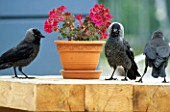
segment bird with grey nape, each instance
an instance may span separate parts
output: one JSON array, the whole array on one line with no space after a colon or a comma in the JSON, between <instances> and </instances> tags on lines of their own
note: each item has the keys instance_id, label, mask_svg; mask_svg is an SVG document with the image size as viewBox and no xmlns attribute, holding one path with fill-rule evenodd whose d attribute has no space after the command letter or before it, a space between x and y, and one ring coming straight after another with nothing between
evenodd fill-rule
<instances>
[{"instance_id":1,"label":"bird with grey nape","mask_svg":"<svg viewBox=\"0 0 170 112\"><path fill-rule=\"evenodd\" d=\"M26 31L26 33L25 38L15 47L12 48L7 51L0 56L0 70L5 69L12 67L13 67L14 71L14 78L35 78L33 77L28 77L22 70L22 68L28 65L35 59L38 54L40 45L40 42L41 38L45 38L44 37L39 30L34 28L31 28ZM26 77L20 77L18 76L16 71L16 67L18 67L18 70Z\"/></svg>"},{"instance_id":2,"label":"bird with grey nape","mask_svg":"<svg viewBox=\"0 0 170 112\"><path fill-rule=\"evenodd\" d=\"M144 52L145 57L146 55L145 60L145 67L144 72L141 78L137 81L135 82L142 82L142 79L145 74L146 74L148 66L151 67L152 67L152 76L155 78L162 77L165 79L161 82L166 83L167 83L166 78L165 68L166 68L168 64L168 60L170 56L170 47L168 43L164 39L163 33L162 32L158 30L153 33L151 41L150 41L145 45Z\"/></svg>"},{"instance_id":3,"label":"bird with grey nape","mask_svg":"<svg viewBox=\"0 0 170 112\"><path fill-rule=\"evenodd\" d=\"M135 80L137 76L141 76L140 75L137 70L138 70L138 68L134 60L134 55L132 51L132 49L129 44L124 38L124 30L123 25L117 22L115 22L111 24L109 28L109 37L106 43L105 48L105 55L107 58L109 65L114 68L113 72L110 78L105 80L117 80L117 78L113 78L114 73L117 68L117 66L123 66L125 73L125 78L121 80L123 81L127 81L127 77L132 80Z\"/></svg>"}]
</instances>

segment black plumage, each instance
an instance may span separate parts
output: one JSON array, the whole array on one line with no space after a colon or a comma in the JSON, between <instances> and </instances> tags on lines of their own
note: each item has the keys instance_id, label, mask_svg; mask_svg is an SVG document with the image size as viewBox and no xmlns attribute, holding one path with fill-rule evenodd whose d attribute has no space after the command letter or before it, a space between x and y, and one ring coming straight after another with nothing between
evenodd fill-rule
<instances>
[{"instance_id":1,"label":"black plumage","mask_svg":"<svg viewBox=\"0 0 170 112\"><path fill-rule=\"evenodd\" d=\"M159 31L155 31L153 34L151 41L150 41L145 45L144 52L145 57L146 55L145 62L145 69L143 74L141 78L136 82L142 82L142 79L145 74L147 71L148 66L151 67L152 67L152 76L155 78L162 77L164 78L163 82L166 83L167 81L166 82L166 77L165 68L166 68L168 64L168 60L170 56L170 49L169 45L164 39L163 33L162 32L158 30Z\"/></svg>"},{"instance_id":2,"label":"black plumage","mask_svg":"<svg viewBox=\"0 0 170 112\"><path fill-rule=\"evenodd\" d=\"M105 54L107 58L109 65L114 68L114 70L110 78L105 80L116 80L116 78L113 78L113 76L118 65L119 66L123 66L126 74L124 79L121 80L125 81L124 80L126 81L128 76L128 78L133 80L136 79L136 76L140 76L140 75L137 70L138 68L134 60L134 55L132 51L132 49L129 44L124 38L124 29L122 25L122 24L115 22L111 24L109 33L109 37L106 43L105 48Z\"/></svg>"},{"instance_id":3,"label":"black plumage","mask_svg":"<svg viewBox=\"0 0 170 112\"><path fill-rule=\"evenodd\" d=\"M22 70L22 68L30 64L36 57L38 55L40 43L41 38L45 38L44 37L40 32L39 30L32 28L28 30L27 31L24 40L21 41L17 46L10 49L4 53L0 56L0 70L2 69L6 69L12 67L14 68L14 72L15 76L13 77L18 78L30 78L32 77L28 77ZM18 70L26 77L18 77L16 71L16 67L18 67Z\"/></svg>"}]
</instances>

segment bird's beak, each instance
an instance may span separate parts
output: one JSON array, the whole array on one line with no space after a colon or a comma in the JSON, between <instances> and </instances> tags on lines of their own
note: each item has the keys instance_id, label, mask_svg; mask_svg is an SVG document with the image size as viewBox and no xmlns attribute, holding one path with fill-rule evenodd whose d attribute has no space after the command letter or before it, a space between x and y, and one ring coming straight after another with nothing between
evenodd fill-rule
<instances>
[{"instance_id":1,"label":"bird's beak","mask_svg":"<svg viewBox=\"0 0 170 112\"><path fill-rule=\"evenodd\" d=\"M38 37L41 38L45 38L45 36L41 34L40 33Z\"/></svg>"}]
</instances>

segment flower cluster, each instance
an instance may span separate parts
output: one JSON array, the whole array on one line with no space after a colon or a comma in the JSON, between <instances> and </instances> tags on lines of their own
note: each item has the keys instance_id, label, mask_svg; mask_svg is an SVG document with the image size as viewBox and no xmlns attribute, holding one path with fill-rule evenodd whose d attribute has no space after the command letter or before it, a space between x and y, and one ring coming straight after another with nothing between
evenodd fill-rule
<instances>
[{"instance_id":1,"label":"flower cluster","mask_svg":"<svg viewBox=\"0 0 170 112\"><path fill-rule=\"evenodd\" d=\"M65 6L61 6L57 8L50 11L48 15L49 15L49 18L45 21L44 26L44 31L48 33L50 33L54 31L57 32L61 33L62 37L64 38L68 38L68 40L96 40L106 39L108 35L106 32L107 29L111 23L112 16L107 8L105 8L103 4L95 4L93 8L90 9L90 14L83 19L82 15L80 14L79 14L75 17L74 15L69 12L65 12L66 8ZM74 24L76 20L79 21L79 25L76 27L74 27ZM61 22L63 23L61 27L59 27L59 23ZM60 36L59 38L61 38Z\"/></svg>"},{"instance_id":2,"label":"flower cluster","mask_svg":"<svg viewBox=\"0 0 170 112\"><path fill-rule=\"evenodd\" d=\"M111 23L111 21L108 21L112 19L112 17L108 9L107 8L105 9L103 4L97 4L93 7L95 8L90 9L90 15L89 15L91 19L92 22L95 23L96 26L98 26L97 29L99 31L97 31L100 35L101 33L101 35L100 39L105 38L103 39L107 38L107 34L106 31L109 26Z\"/></svg>"}]
</instances>

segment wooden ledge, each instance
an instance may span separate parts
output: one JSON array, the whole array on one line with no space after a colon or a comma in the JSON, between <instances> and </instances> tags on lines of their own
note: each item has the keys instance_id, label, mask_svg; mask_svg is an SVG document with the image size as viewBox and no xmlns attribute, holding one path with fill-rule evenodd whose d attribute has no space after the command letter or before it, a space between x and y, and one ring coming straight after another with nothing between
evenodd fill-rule
<instances>
[{"instance_id":1,"label":"wooden ledge","mask_svg":"<svg viewBox=\"0 0 170 112\"><path fill-rule=\"evenodd\" d=\"M144 79L145 83L136 83L133 81L121 82L123 81L104 81L105 76L98 80L83 80L63 79L59 76L45 76L41 77L39 76L35 79L13 79L9 76L0 76L0 107L12 108L16 109L32 111L112 111L117 112L122 111L131 112L135 111L136 112L140 111L161 112L168 112L170 109L170 83L163 84L161 83L162 79L152 79L152 82L148 80ZM121 79L122 77L117 78Z\"/></svg>"}]
</instances>

